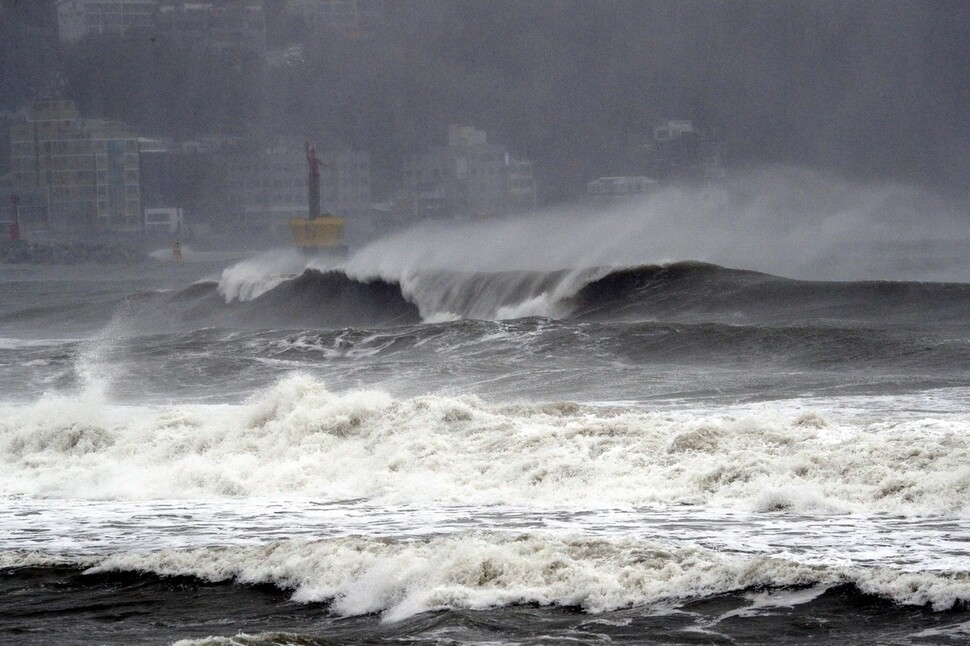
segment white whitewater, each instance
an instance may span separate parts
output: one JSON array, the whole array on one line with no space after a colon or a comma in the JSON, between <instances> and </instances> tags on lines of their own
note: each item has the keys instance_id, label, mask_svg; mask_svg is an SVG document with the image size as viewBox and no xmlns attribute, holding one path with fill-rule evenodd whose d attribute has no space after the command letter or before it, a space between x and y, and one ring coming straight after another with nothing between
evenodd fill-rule
<instances>
[{"instance_id":1,"label":"white whitewater","mask_svg":"<svg viewBox=\"0 0 970 646\"><path fill-rule=\"evenodd\" d=\"M825 401L794 401L714 411L653 411L619 405L593 406L572 403L488 404L473 396L424 396L400 400L380 391L332 392L312 377L295 375L237 405L124 406L109 403L98 391L46 397L30 405L3 405L0 411L0 495L59 496L125 500L287 495L305 496L320 501L363 499L382 504L540 505L545 507L710 504L732 509L913 514L968 513L970 480L970 419L963 410L942 408L930 415L894 415L866 409L852 413ZM968 401L967 391L953 391L951 404Z\"/></svg>"}]
</instances>

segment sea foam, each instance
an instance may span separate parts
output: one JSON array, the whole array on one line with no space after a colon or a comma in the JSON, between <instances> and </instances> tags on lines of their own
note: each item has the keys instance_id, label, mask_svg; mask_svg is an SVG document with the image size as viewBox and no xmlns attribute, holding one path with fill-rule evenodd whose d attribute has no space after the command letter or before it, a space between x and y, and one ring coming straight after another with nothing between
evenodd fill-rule
<instances>
[{"instance_id":1,"label":"sea foam","mask_svg":"<svg viewBox=\"0 0 970 646\"><path fill-rule=\"evenodd\" d=\"M0 407L0 494L109 499L139 499L295 495L326 501L365 499L384 504L502 504L551 507L707 504L743 510L791 512L810 511L886 512L908 514L967 513L970 496L970 423L966 416L828 420L817 412L794 414L779 404L743 411L721 412L686 411L654 412L626 405L592 406L566 402L491 404L473 396L431 395L401 399L379 391L332 392L310 376L293 375L240 404L137 406L113 405L99 392L45 397L29 405L5 404Z\"/></svg>"}]
</instances>

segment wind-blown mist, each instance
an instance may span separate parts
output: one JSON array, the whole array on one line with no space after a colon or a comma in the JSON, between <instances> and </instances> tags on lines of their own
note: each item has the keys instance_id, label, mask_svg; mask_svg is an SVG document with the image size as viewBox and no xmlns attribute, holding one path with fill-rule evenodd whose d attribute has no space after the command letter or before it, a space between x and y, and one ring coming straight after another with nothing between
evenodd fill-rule
<instances>
[{"instance_id":1,"label":"wind-blown mist","mask_svg":"<svg viewBox=\"0 0 970 646\"><path fill-rule=\"evenodd\" d=\"M741 174L718 186L671 185L636 200L607 206L582 205L553 208L522 217L486 221L424 224L371 243L348 259L347 273L360 279L375 278L404 283L413 272L441 269L480 272L515 270L548 271L653 264L693 260L805 279L836 280L929 280L962 281L970 280L970 265L961 250L966 228L958 224L958 214L939 197L919 189L889 184L862 185L799 169L777 169Z\"/></svg>"},{"instance_id":2,"label":"wind-blown mist","mask_svg":"<svg viewBox=\"0 0 970 646\"><path fill-rule=\"evenodd\" d=\"M911 643L913 633L967 625L970 596L962 538L969 533L970 283L851 281L863 277L967 277L959 227L923 226L958 219L940 199L909 188L851 184L800 171L776 170L735 178L717 187L671 186L624 205L567 207L499 220L427 223L373 242L337 265L290 249L266 253L226 267L204 264L161 290L154 273L189 270L192 262L138 268L111 282L108 269L64 285L63 275L0 276L0 496L6 525L0 535L0 588L2 625L30 625L57 642L66 620L95 607L97 628L75 632L101 644L105 616L145 616L145 628L110 625L112 644L177 639L263 630L251 643L360 642L360 637L438 639L454 615L464 636L472 623L500 627L476 642L508 640L508 625L558 641L584 641L614 625L618 643L643 643L644 620L678 621L675 637L718 625L725 642L796 633L764 625L763 599L772 594L798 631L815 625L840 644L864 641L856 627L899 622L888 643ZM239 628L229 619L275 595L281 600ZM351 639L331 639L332 629L359 622ZM757 617L728 634L723 617ZM304 625L287 625L294 613L306 613ZM842 279L803 281L770 275ZM36 607L59 609L38 620ZM697 616L705 605L719 615Z\"/></svg>"},{"instance_id":3,"label":"wind-blown mist","mask_svg":"<svg viewBox=\"0 0 970 646\"><path fill-rule=\"evenodd\" d=\"M846 284L861 281L919 281L955 283L970 281L970 264L964 252L967 241L959 210L929 191L891 184L859 184L799 169L779 168L741 174L717 185L673 184L626 202L568 205L516 216L466 221L427 221L388 235L357 250L342 264L326 257L306 258L293 251L273 250L225 269L217 286L226 303L263 300L260 311L276 314L302 304L290 317L301 318L311 309L334 324L360 323L357 318L340 318L337 313L368 310L370 323L395 324L418 320L430 323L461 319L496 320L534 316L560 318L613 310L639 292L640 306L656 313L670 305L673 285L657 270L692 276L691 307L708 310L715 300L730 311L744 301L759 312L793 306L779 293L760 292L741 275L752 271L796 280L831 281L817 287L828 307L841 301L843 316L875 298L876 284L856 286L857 307L846 307ZM696 261L739 271L706 274ZM898 315L902 296L892 299Z\"/></svg>"}]
</instances>

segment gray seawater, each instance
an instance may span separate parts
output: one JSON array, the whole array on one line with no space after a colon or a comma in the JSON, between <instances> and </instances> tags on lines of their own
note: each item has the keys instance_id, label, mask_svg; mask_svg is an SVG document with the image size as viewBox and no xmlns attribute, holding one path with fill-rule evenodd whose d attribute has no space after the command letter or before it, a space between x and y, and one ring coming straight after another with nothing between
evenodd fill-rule
<instances>
[{"instance_id":1,"label":"gray seawater","mask_svg":"<svg viewBox=\"0 0 970 646\"><path fill-rule=\"evenodd\" d=\"M185 264L155 263L131 267L0 267L0 641L27 644L148 644L527 643L964 643L970 636L970 290L964 283L809 283L701 264L484 274L425 272L400 283L319 267L312 269L214 258Z\"/></svg>"}]
</instances>

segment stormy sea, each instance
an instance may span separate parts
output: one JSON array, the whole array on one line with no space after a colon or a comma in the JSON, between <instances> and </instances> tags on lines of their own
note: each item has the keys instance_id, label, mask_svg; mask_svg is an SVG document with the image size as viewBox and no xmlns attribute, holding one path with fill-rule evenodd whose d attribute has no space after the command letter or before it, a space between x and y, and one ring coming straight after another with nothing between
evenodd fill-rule
<instances>
[{"instance_id":1,"label":"stormy sea","mask_svg":"<svg viewBox=\"0 0 970 646\"><path fill-rule=\"evenodd\" d=\"M502 264L490 270L417 253L407 263L379 243L338 261L309 259L292 250L230 260L187 250L185 260L120 267L3 266L0 283L0 642L7 644L509 644L606 643L668 644L967 643L970 632L970 284L958 281L893 279L809 280L792 273L678 258L636 263Z\"/></svg>"}]
</instances>

